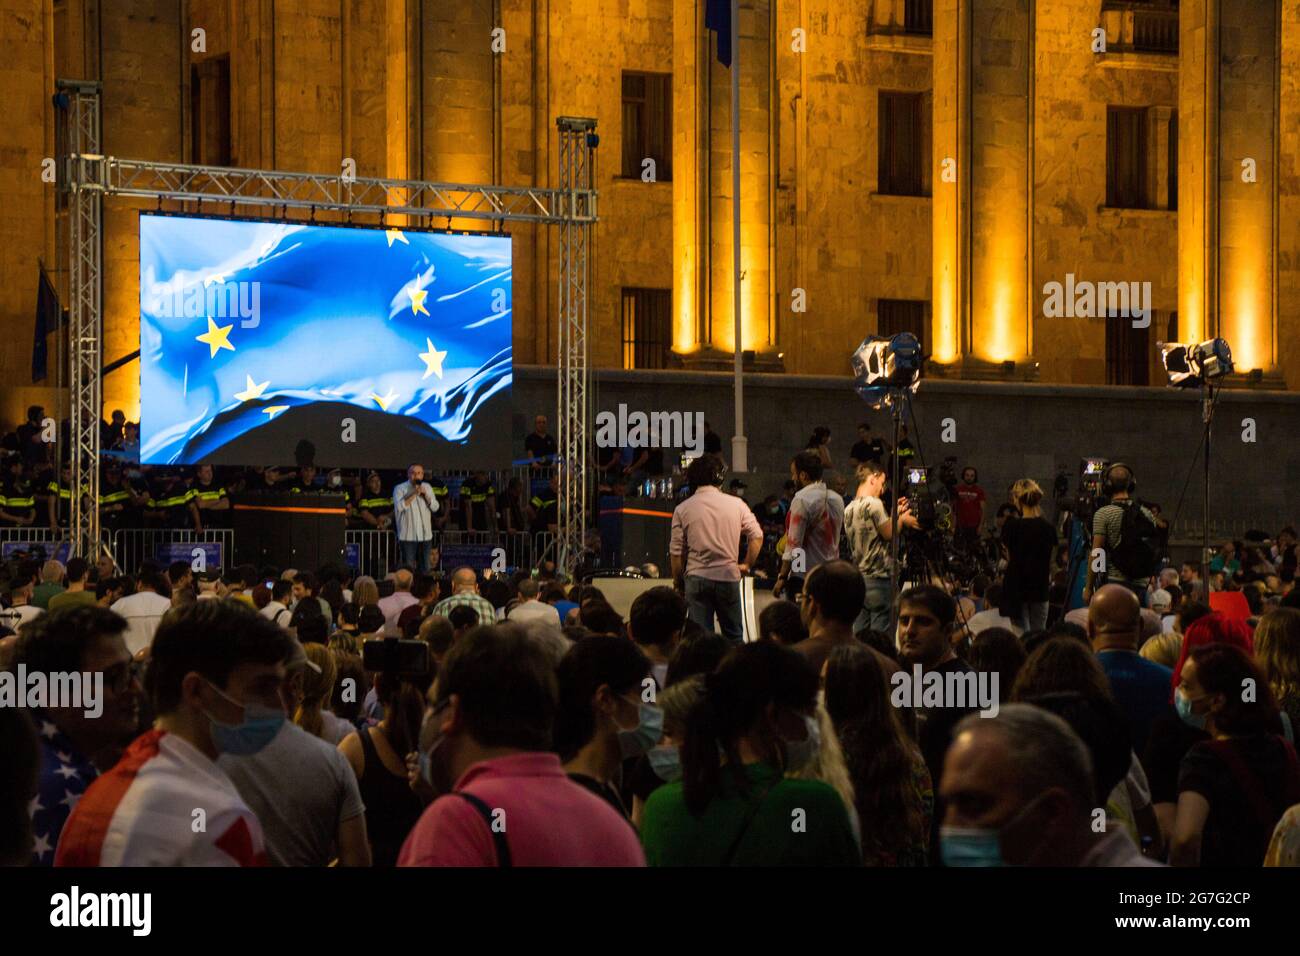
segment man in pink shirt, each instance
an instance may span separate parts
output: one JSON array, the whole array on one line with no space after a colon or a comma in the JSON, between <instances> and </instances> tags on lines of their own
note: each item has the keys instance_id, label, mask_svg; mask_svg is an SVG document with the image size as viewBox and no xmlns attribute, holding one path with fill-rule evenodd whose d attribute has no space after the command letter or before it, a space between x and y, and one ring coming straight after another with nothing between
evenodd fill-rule
<instances>
[{"instance_id":1,"label":"man in pink shirt","mask_svg":"<svg viewBox=\"0 0 1300 956\"><path fill-rule=\"evenodd\" d=\"M432 689L419 744L420 784L436 796L410 833L399 856L398 866L645 866L644 854L635 831L607 802L568 778L557 755L551 751L551 731L559 701L553 664L544 649L513 624L476 629L473 640L456 642L444 661Z\"/></svg>"},{"instance_id":2,"label":"man in pink shirt","mask_svg":"<svg viewBox=\"0 0 1300 956\"><path fill-rule=\"evenodd\" d=\"M762 529L756 517L743 500L720 490L725 470L717 456L706 454L692 460L686 475L693 494L675 509L672 520L670 550L674 583L685 593L689 617L708 631L713 631L715 613L723 635L736 644L743 640L740 581L757 559L763 543ZM737 555L741 553L742 534L747 540L745 561L738 563Z\"/></svg>"}]
</instances>

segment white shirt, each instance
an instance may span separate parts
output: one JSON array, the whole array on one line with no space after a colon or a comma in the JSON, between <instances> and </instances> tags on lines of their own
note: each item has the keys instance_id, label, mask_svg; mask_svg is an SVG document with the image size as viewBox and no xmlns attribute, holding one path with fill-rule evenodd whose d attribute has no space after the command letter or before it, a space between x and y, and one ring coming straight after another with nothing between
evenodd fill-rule
<instances>
[{"instance_id":1,"label":"white shirt","mask_svg":"<svg viewBox=\"0 0 1300 956\"><path fill-rule=\"evenodd\" d=\"M408 502L403 500L412 490L412 483L408 481L400 484L393 490L394 517L399 541L430 541L433 536L432 515L439 510L439 504L428 482L422 482L419 488L419 495Z\"/></svg>"},{"instance_id":2,"label":"white shirt","mask_svg":"<svg viewBox=\"0 0 1300 956\"><path fill-rule=\"evenodd\" d=\"M133 655L151 644L161 618L172 606L168 598L151 591L142 591L120 599L111 606L111 610L125 618L127 622L127 629L123 635L129 651Z\"/></svg>"},{"instance_id":3,"label":"white shirt","mask_svg":"<svg viewBox=\"0 0 1300 956\"><path fill-rule=\"evenodd\" d=\"M1003 616L997 608L989 608L970 617L967 623L967 628L972 635L978 634L982 630L994 627L1001 627L1011 631L1018 636L1023 632L1020 626L1007 617Z\"/></svg>"},{"instance_id":4,"label":"white shirt","mask_svg":"<svg viewBox=\"0 0 1300 956\"><path fill-rule=\"evenodd\" d=\"M532 599L519 604L507 615L509 621L516 623L525 623L538 620L558 628L561 624L558 610L553 606L536 599Z\"/></svg>"},{"instance_id":5,"label":"white shirt","mask_svg":"<svg viewBox=\"0 0 1300 956\"><path fill-rule=\"evenodd\" d=\"M280 624L278 617L280 613L289 611L289 608L281 602L272 600L259 613L264 617ZM283 623L286 627L289 621L285 619Z\"/></svg>"},{"instance_id":6,"label":"white shirt","mask_svg":"<svg viewBox=\"0 0 1300 956\"><path fill-rule=\"evenodd\" d=\"M19 605L8 609L0 610L0 624L17 632L20 626L27 623L45 613L41 608L31 605Z\"/></svg>"}]
</instances>

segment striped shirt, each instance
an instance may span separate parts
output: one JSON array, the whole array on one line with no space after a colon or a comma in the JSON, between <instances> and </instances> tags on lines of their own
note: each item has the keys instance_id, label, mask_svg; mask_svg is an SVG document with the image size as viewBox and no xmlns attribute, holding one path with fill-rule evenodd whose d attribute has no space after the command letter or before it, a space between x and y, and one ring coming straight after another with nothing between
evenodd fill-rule
<instances>
[{"instance_id":1,"label":"striped shirt","mask_svg":"<svg viewBox=\"0 0 1300 956\"><path fill-rule=\"evenodd\" d=\"M229 778L213 761L178 735L154 729L137 738L114 767L94 781L74 807L63 829L55 855L55 866L93 867L104 866L253 866L266 865L262 827Z\"/></svg>"}]
</instances>

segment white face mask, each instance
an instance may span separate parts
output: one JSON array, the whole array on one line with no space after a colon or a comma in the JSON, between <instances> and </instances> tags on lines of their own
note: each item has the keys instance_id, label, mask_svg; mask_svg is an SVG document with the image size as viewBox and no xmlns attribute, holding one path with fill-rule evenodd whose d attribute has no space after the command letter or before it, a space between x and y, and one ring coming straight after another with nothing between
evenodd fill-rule
<instances>
[{"instance_id":1,"label":"white face mask","mask_svg":"<svg viewBox=\"0 0 1300 956\"><path fill-rule=\"evenodd\" d=\"M816 718L809 716L803 716L807 736L801 740L792 740L782 737L786 755L786 764L785 771L788 773L800 771L817 760L821 745L821 735L820 726Z\"/></svg>"}]
</instances>

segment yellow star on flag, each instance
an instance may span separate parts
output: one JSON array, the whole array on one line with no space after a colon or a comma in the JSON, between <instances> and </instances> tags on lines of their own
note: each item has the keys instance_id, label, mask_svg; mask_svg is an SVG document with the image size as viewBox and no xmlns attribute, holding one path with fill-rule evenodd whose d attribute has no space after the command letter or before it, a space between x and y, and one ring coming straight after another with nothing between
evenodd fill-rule
<instances>
[{"instance_id":1,"label":"yellow star on flag","mask_svg":"<svg viewBox=\"0 0 1300 956\"><path fill-rule=\"evenodd\" d=\"M208 329L206 333L196 336L196 340L209 345L210 349L210 358L215 357L218 351L223 348L235 351L234 347L229 341L228 336L234 324L218 328L212 317L207 318Z\"/></svg>"},{"instance_id":2,"label":"yellow star on flag","mask_svg":"<svg viewBox=\"0 0 1300 956\"><path fill-rule=\"evenodd\" d=\"M380 406L382 410L387 411L388 407L399 395L390 389L387 395L383 398L372 392L370 398L374 400Z\"/></svg>"},{"instance_id":3,"label":"yellow star on flag","mask_svg":"<svg viewBox=\"0 0 1300 956\"><path fill-rule=\"evenodd\" d=\"M394 241L400 241L401 243L409 245L409 242L404 235L401 230L394 228L389 228L385 232L389 249L393 245Z\"/></svg>"},{"instance_id":4,"label":"yellow star on flag","mask_svg":"<svg viewBox=\"0 0 1300 956\"><path fill-rule=\"evenodd\" d=\"M411 300L411 305L413 314L422 313L426 315L430 315L424 304L427 294L427 290L408 290L408 294Z\"/></svg>"},{"instance_id":5,"label":"yellow star on flag","mask_svg":"<svg viewBox=\"0 0 1300 956\"><path fill-rule=\"evenodd\" d=\"M246 374L246 391L233 394L235 398L242 402L246 402L261 397L264 391L269 384L269 380L260 384L255 384L250 376Z\"/></svg>"},{"instance_id":6,"label":"yellow star on flag","mask_svg":"<svg viewBox=\"0 0 1300 956\"><path fill-rule=\"evenodd\" d=\"M443 378L442 363L448 352L436 350L430 339L426 337L427 351L419 356L426 364L426 369L421 379L427 379L430 374L436 373L439 379Z\"/></svg>"},{"instance_id":7,"label":"yellow star on flag","mask_svg":"<svg viewBox=\"0 0 1300 956\"><path fill-rule=\"evenodd\" d=\"M285 405L278 405L276 406L270 406L262 410L263 413L268 415L270 419L272 419L277 415L288 409L291 406Z\"/></svg>"}]
</instances>

